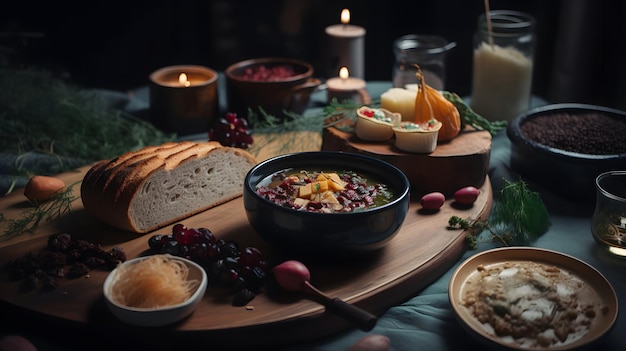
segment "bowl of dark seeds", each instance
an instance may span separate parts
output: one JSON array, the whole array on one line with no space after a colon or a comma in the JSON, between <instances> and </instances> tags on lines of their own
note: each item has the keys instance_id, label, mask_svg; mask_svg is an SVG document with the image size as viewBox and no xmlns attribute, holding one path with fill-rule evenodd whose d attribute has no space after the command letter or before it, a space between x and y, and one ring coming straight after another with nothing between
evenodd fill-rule
<instances>
[{"instance_id":1,"label":"bowl of dark seeds","mask_svg":"<svg viewBox=\"0 0 626 351\"><path fill-rule=\"evenodd\" d=\"M513 170L529 180L567 199L578 202L592 202L595 197L595 178L601 173L612 170L626 170L626 112L606 107L591 105L567 103L569 104L554 104L532 109L512 120L507 129L507 134L512 144L510 164Z\"/></svg>"}]
</instances>

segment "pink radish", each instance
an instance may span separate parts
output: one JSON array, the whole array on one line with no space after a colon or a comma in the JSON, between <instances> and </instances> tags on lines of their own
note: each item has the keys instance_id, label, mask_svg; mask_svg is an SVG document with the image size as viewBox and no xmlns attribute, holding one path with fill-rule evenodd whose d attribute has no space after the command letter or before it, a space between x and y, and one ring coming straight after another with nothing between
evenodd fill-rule
<instances>
[{"instance_id":1,"label":"pink radish","mask_svg":"<svg viewBox=\"0 0 626 351\"><path fill-rule=\"evenodd\" d=\"M350 347L349 351L390 351L390 340L388 336L377 334L365 335Z\"/></svg>"},{"instance_id":2,"label":"pink radish","mask_svg":"<svg viewBox=\"0 0 626 351\"><path fill-rule=\"evenodd\" d=\"M455 191L454 198L457 203L464 205L470 205L474 203L478 197L480 191L476 188L472 186L468 186Z\"/></svg>"},{"instance_id":3,"label":"pink radish","mask_svg":"<svg viewBox=\"0 0 626 351\"><path fill-rule=\"evenodd\" d=\"M274 267L272 271L277 282L284 289L290 291L301 291L305 288L304 283L310 280L310 273L307 267L301 262L294 260L288 260Z\"/></svg>"},{"instance_id":4,"label":"pink radish","mask_svg":"<svg viewBox=\"0 0 626 351\"><path fill-rule=\"evenodd\" d=\"M440 192L432 192L425 195L421 198L420 203L424 209L429 210L436 210L442 207L445 202L445 195Z\"/></svg>"},{"instance_id":5,"label":"pink radish","mask_svg":"<svg viewBox=\"0 0 626 351\"><path fill-rule=\"evenodd\" d=\"M331 311L353 323L363 330L368 331L374 327L377 321L376 316L353 305L349 304L338 298L330 298L312 285L310 282L311 275L309 270L302 262L295 260L289 260L273 267L272 272L276 281L281 288L292 292L303 291L313 296L317 301L325 306L327 310Z\"/></svg>"}]
</instances>

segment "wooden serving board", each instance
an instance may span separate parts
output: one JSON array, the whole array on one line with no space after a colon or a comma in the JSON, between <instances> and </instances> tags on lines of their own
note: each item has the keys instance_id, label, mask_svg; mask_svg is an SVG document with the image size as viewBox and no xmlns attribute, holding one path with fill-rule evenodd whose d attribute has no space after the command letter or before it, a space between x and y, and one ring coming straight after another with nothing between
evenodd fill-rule
<instances>
[{"instance_id":1,"label":"wooden serving board","mask_svg":"<svg viewBox=\"0 0 626 351\"><path fill-rule=\"evenodd\" d=\"M383 160L394 165L405 173L410 181L413 195L420 197L429 192L438 191L450 197L460 188L467 186L481 187L486 179L490 158L492 137L488 131L479 131L467 126L458 136L447 142L439 142L435 150L429 154L408 153L397 149L394 145L394 139L383 142L368 142L361 140L353 133L334 127L324 129L322 140L322 150L343 151L362 154Z\"/></svg>"},{"instance_id":2,"label":"wooden serving board","mask_svg":"<svg viewBox=\"0 0 626 351\"><path fill-rule=\"evenodd\" d=\"M351 327L347 322L325 311L324 307L300 294L280 292L272 283L246 307L231 306L230 294L219 288L210 287L198 309L188 318L178 324L157 328L142 328L126 325L115 318L106 308L102 293L102 286L108 272L94 270L86 278L64 279L55 291L18 293L16 282L8 280L6 270L0 277L0 313L7 316L8 310L31 316L33 325L42 324L41 328L59 327L69 334L73 330L89 331L102 336L96 343L120 340L133 340L148 349L177 348L218 348L275 347L296 343L306 343ZM337 297L379 315L392 306L403 302L435 280L455 263L466 249L464 231L447 229L448 220L453 214L461 217L486 218L492 206L492 190L489 181L485 181L475 204L469 208L457 208L450 200L436 213L421 212L418 199L413 199L406 220L397 234L386 247L370 255L331 262L302 259L310 268L314 285L330 296ZM121 231L101 224L84 211L81 201L77 199L72 213L53 223L45 223L34 233L28 233L0 242L0 264L4 266L9 261L44 248L50 234L62 232L100 244L106 249L119 245L125 250L128 259L144 255L148 247L148 238L155 233L170 233L172 225L144 235ZM288 252L279 252L258 236L248 223L241 196L231 201L182 221L188 227L208 227L220 238L237 241L242 245L256 246L274 264L294 257ZM6 219L17 219L29 204L19 190L0 199L0 211ZM81 180L89 167L58 176L68 184ZM4 234L6 222L0 222L0 230ZM79 184L73 190L79 196Z\"/></svg>"}]
</instances>

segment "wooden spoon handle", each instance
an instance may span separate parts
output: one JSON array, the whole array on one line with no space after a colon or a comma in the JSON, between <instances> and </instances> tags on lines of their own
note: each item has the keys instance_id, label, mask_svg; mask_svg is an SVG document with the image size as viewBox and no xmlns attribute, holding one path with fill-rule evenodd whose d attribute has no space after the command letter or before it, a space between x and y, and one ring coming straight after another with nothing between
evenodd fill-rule
<instances>
[{"instance_id":1,"label":"wooden spoon handle","mask_svg":"<svg viewBox=\"0 0 626 351\"><path fill-rule=\"evenodd\" d=\"M364 331L369 331L373 329L377 322L377 317L374 315L358 307L348 303L338 298L333 298L326 303L325 306L328 310L344 318L357 326Z\"/></svg>"},{"instance_id":2,"label":"wooden spoon handle","mask_svg":"<svg viewBox=\"0 0 626 351\"><path fill-rule=\"evenodd\" d=\"M304 290L318 299L317 300L325 306L327 310L341 317L354 324L361 329L365 331L371 331L377 322L377 317L374 315L356 306L349 304L338 298L331 298L313 286L309 281L304 281Z\"/></svg>"}]
</instances>

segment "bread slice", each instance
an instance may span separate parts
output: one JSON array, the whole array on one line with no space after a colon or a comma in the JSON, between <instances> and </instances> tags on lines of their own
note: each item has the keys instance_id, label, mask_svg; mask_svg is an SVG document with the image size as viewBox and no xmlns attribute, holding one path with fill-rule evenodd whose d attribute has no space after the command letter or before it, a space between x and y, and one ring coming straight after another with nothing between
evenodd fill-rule
<instances>
[{"instance_id":1,"label":"bread slice","mask_svg":"<svg viewBox=\"0 0 626 351\"><path fill-rule=\"evenodd\" d=\"M258 162L248 151L237 148L223 146L217 142L204 142L200 143L185 141L180 143L172 142L157 146L150 146L139 150L126 153L114 159L100 162L90 168L83 179L81 187L81 197L85 210L99 220L114 227L138 233L149 232L183 219L233 199L242 195L244 178L249 170Z\"/></svg>"}]
</instances>

